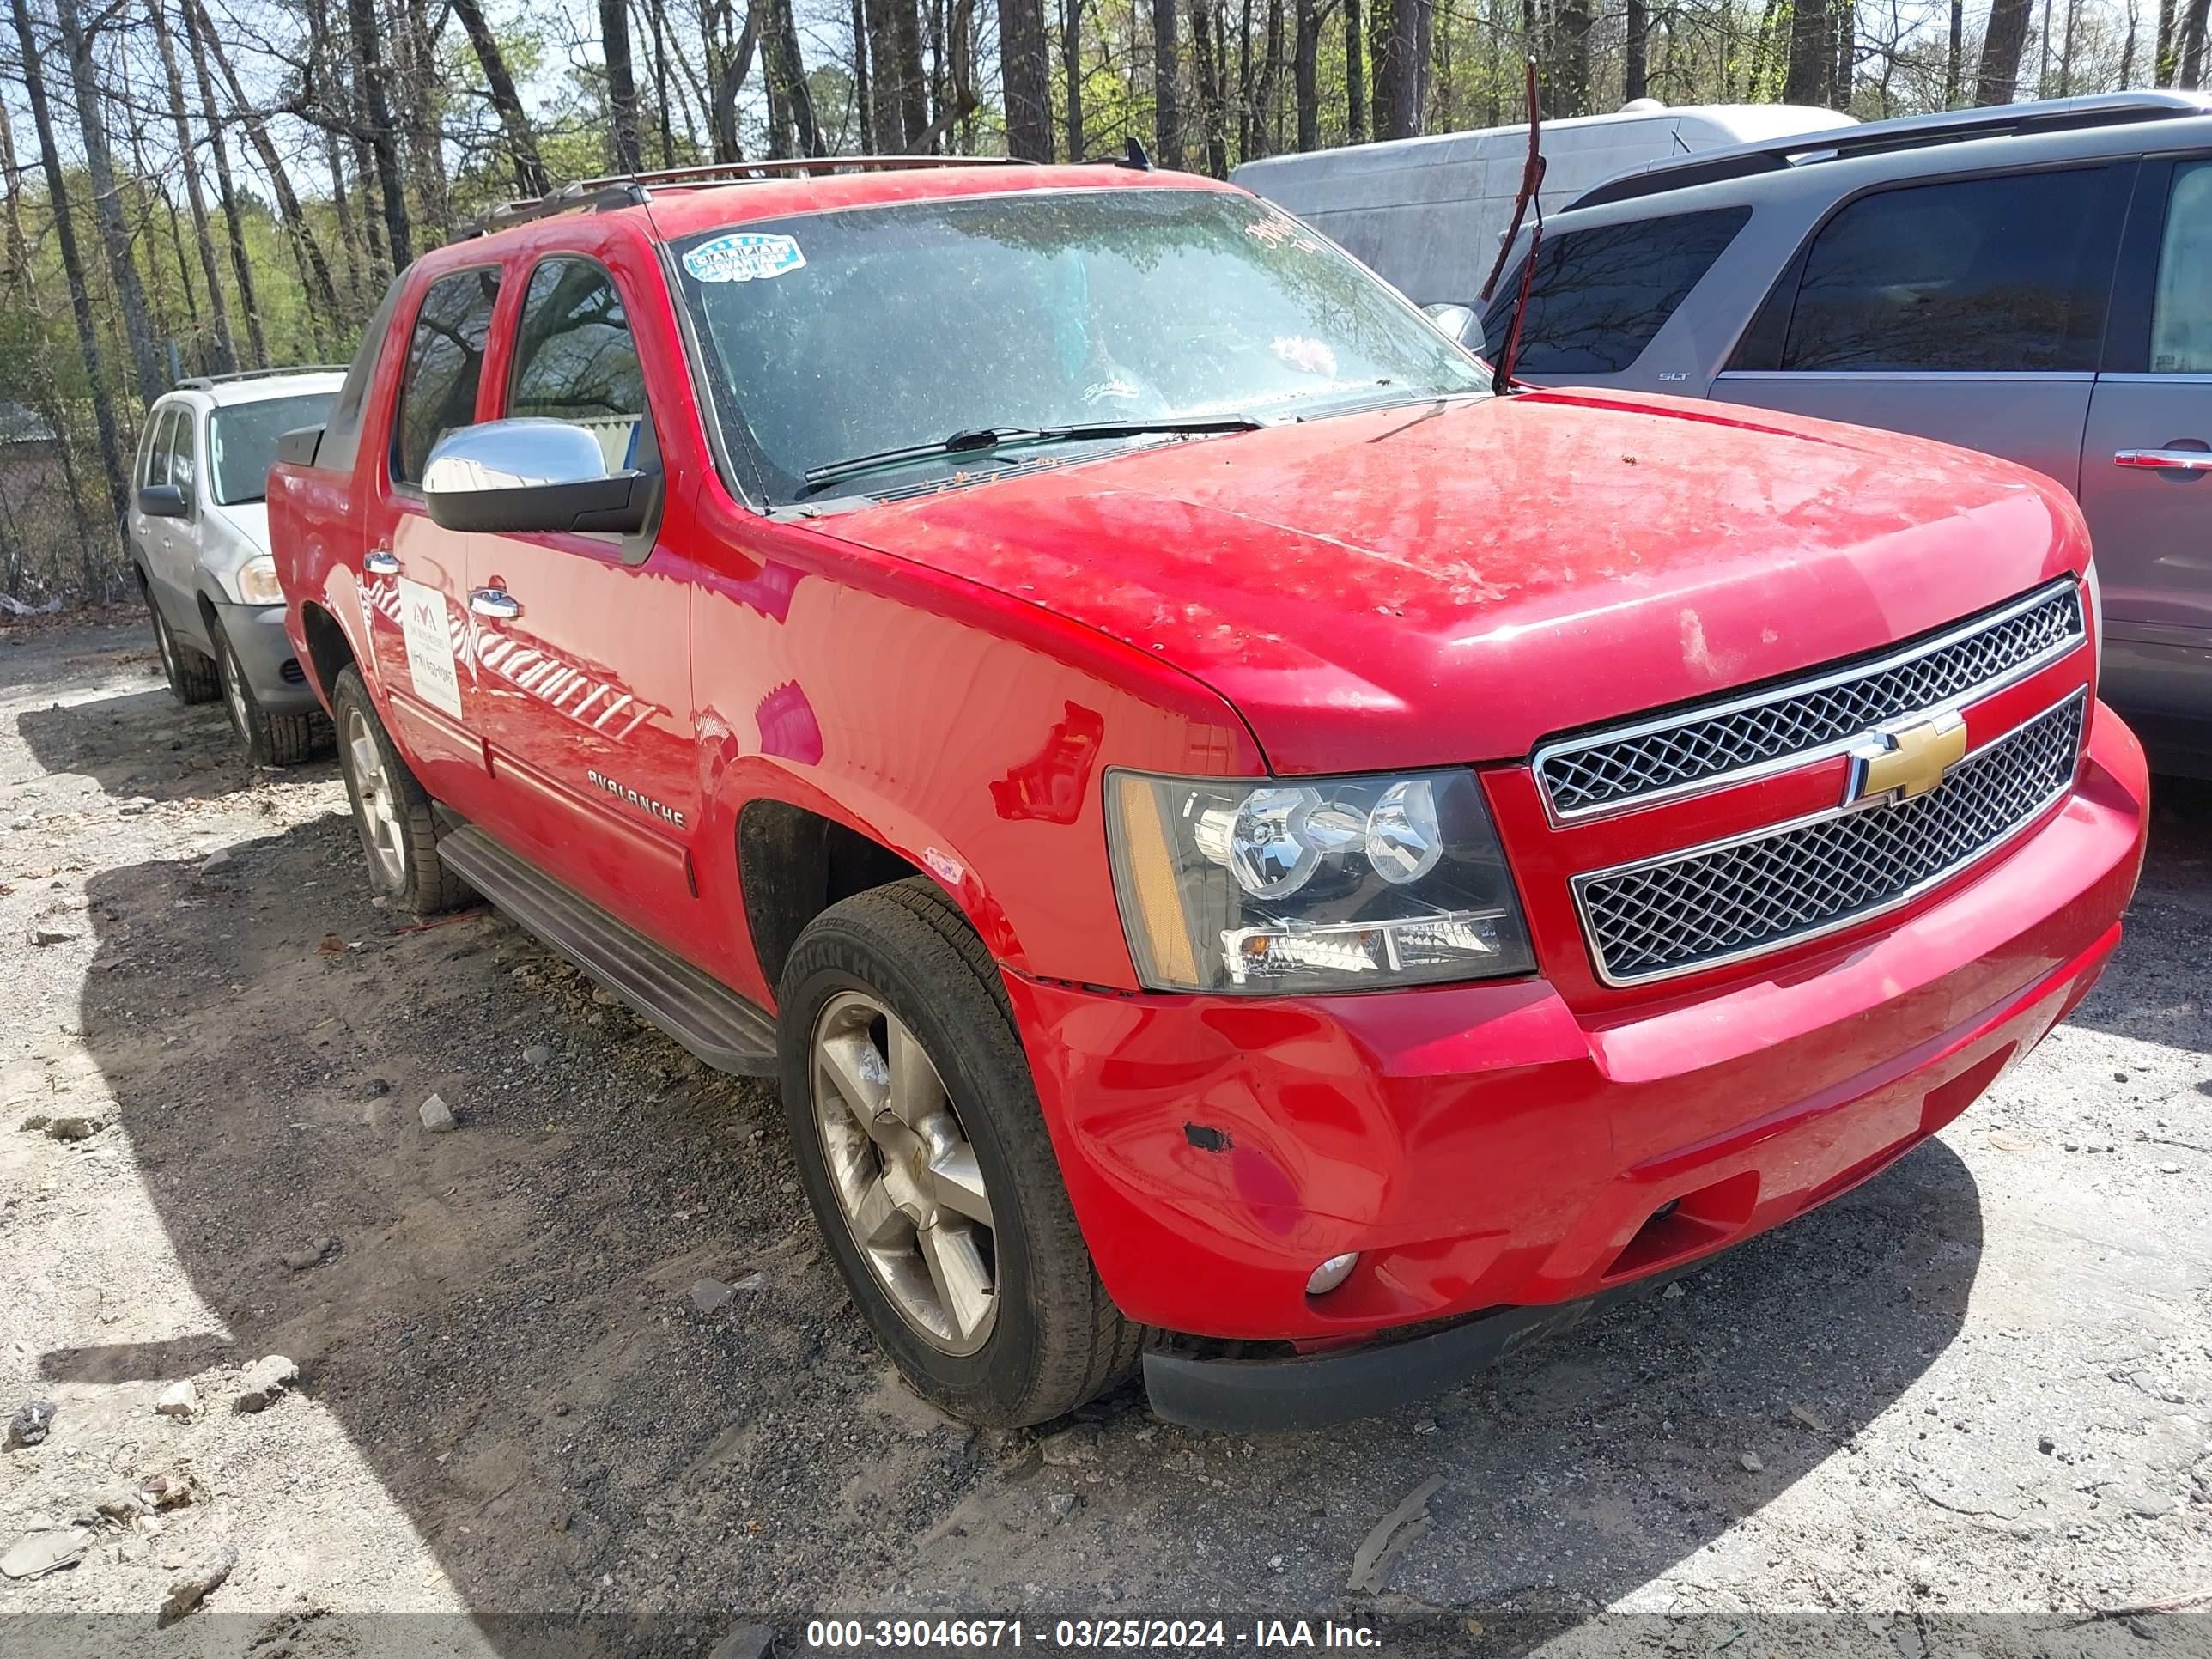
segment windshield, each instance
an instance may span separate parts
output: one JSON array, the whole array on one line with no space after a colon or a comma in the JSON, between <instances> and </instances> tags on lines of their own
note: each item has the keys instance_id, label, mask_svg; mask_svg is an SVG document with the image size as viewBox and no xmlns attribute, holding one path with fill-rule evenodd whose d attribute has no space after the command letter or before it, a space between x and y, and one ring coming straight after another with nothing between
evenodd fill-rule
<instances>
[{"instance_id":1,"label":"windshield","mask_svg":"<svg viewBox=\"0 0 2212 1659\"><path fill-rule=\"evenodd\" d=\"M210 418L210 480L216 504L231 505L261 501L265 498L266 476L275 459L277 441L284 432L324 422L335 393L322 392L219 407Z\"/></svg>"},{"instance_id":2,"label":"windshield","mask_svg":"<svg viewBox=\"0 0 2212 1659\"><path fill-rule=\"evenodd\" d=\"M1006 194L850 210L766 222L676 244L676 264L727 433L773 501L800 499L808 470L991 429L1062 428L1103 422L1147 425L1231 416L1288 420L1376 402L1482 392L1481 368L1364 269L1274 207L1241 194L1189 189L1122 189ZM921 473L976 469L971 444L954 454L908 457L840 488L848 492L906 488Z\"/></svg>"}]
</instances>

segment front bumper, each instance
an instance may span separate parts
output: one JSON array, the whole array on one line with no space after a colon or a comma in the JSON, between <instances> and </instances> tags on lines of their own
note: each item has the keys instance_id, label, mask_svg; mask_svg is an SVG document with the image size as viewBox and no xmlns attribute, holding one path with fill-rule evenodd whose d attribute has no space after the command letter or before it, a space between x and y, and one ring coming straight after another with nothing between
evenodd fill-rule
<instances>
[{"instance_id":1,"label":"front bumper","mask_svg":"<svg viewBox=\"0 0 2212 1659\"><path fill-rule=\"evenodd\" d=\"M216 602L213 606L225 635L243 668L246 681L262 710L275 715L316 711L321 706L298 659L286 627L285 607L282 603L262 605Z\"/></svg>"},{"instance_id":2,"label":"front bumper","mask_svg":"<svg viewBox=\"0 0 2212 1659\"><path fill-rule=\"evenodd\" d=\"M1669 1271L1797 1215L1862 1182L1955 1117L2088 992L2114 946L2142 860L2148 787L2141 750L2118 719L2100 708L2075 793L2022 841L1879 933L1784 958L1773 973L1703 996L1684 992L1588 1024L1541 980L1297 1000L1125 995L1008 975L1007 983L1071 1197L1107 1290L1133 1321L1206 1338L1290 1342L1315 1355L1401 1327L1505 1308L1574 1304ZM1318 1299L1303 1288L1316 1263L1354 1249L1363 1259L1344 1286ZM1349 1362L1333 1355L1288 1362L1304 1369Z\"/></svg>"}]
</instances>

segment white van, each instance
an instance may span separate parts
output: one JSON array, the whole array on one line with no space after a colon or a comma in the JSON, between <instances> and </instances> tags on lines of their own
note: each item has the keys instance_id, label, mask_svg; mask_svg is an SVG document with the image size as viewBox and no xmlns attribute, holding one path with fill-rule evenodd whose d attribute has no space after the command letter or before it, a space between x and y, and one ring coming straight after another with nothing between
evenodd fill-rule
<instances>
[{"instance_id":1,"label":"white van","mask_svg":"<svg viewBox=\"0 0 2212 1659\"><path fill-rule=\"evenodd\" d=\"M1423 306L1472 305L1494 261L1522 179L1528 136L1524 124L1264 158L1236 167L1231 180L1313 224ZM1638 100L1616 113L1543 123L1540 140L1547 166L1540 199L1547 212L1561 210L1583 191L1614 176L1682 155L1856 125L1850 117L1822 107L1719 105L1669 108L1654 100Z\"/></svg>"}]
</instances>

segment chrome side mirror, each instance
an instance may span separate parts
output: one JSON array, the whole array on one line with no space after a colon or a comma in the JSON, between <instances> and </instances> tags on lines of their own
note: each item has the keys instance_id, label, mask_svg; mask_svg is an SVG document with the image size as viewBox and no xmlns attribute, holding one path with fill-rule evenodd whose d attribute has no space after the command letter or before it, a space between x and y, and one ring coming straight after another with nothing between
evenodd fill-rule
<instances>
[{"instance_id":1,"label":"chrome side mirror","mask_svg":"<svg viewBox=\"0 0 2212 1659\"><path fill-rule=\"evenodd\" d=\"M497 533L632 532L643 527L652 506L657 477L630 467L610 471L599 437L579 424L550 419L514 418L455 428L437 441L424 468L422 489L431 520L447 530Z\"/></svg>"},{"instance_id":2,"label":"chrome side mirror","mask_svg":"<svg viewBox=\"0 0 2212 1659\"><path fill-rule=\"evenodd\" d=\"M1471 307L1456 303L1434 302L1421 307L1437 330L1456 343L1467 343L1468 330L1475 322L1476 313Z\"/></svg>"}]
</instances>

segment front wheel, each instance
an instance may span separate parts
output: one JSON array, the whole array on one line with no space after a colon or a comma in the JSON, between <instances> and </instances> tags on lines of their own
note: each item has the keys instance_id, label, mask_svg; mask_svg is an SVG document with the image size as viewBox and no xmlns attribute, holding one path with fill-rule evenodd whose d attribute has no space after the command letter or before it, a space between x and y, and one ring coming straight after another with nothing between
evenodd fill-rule
<instances>
[{"instance_id":1,"label":"front wheel","mask_svg":"<svg viewBox=\"0 0 2212 1659\"><path fill-rule=\"evenodd\" d=\"M1103 1288L1071 1208L994 963L958 911L924 878L860 893L827 909L803 933L786 967L779 1000L782 1091L798 1167L823 1231L859 1308L908 1382L925 1397L965 1420L1001 1427L1040 1423L1073 1410L1133 1370L1146 1331L1124 1319Z\"/></svg>"},{"instance_id":2,"label":"front wheel","mask_svg":"<svg viewBox=\"0 0 2212 1659\"><path fill-rule=\"evenodd\" d=\"M422 916L455 908L468 901L471 890L437 857L437 828L431 799L397 751L375 711L358 671L349 665L337 675L331 696L340 762L368 869L371 890Z\"/></svg>"},{"instance_id":3,"label":"front wheel","mask_svg":"<svg viewBox=\"0 0 2212 1659\"><path fill-rule=\"evenodd\" d=\"M149 591L146 593L160 661L169 691L179 702L189 705L210 702L222 694L215 663L204 653L175 637Z\"/></svg>"},{"instance_id":4,"label":"front wheel","mask_svg":"<svg viewBox=\"0 0 2212 1659\"><path fill-rule=\"evenodd\" d=\"M210 633L222 690L234 731L246 746L250 761L257 766L294 766L311 758L319 744L323 723L315 713L276 714L264 710L252 690L245 670L220 622L211 625Z\"/></svg>"}]
</instances>

